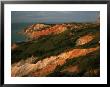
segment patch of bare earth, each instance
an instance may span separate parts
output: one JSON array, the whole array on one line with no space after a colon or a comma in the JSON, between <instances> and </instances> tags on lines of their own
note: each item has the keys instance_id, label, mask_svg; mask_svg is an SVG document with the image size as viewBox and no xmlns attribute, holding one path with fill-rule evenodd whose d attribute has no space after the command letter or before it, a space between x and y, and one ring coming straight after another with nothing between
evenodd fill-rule
<instances>
[{"instance_id":1,"label":"patch of bare earth","mask_svg":"<svg viewBox=\"0 0 110 87\"><path fill-rule=\"evenodd\" d=\"M79 38L76 42L76 46L83 45L93 40L94 39L94 35L90 34L83 36Z\"/></svg>"},{"instance_id":2,"label":"patch of bare earth","mask_svg":"<svg viewBox=\"0 0 110 87\"><path fill-rule=\"evenodd\" d=\"M60 72L65 72L74 73L78 73L79 71L79 67L76 65L73 66L69 66Z\"/></svg>"}]
</instances>

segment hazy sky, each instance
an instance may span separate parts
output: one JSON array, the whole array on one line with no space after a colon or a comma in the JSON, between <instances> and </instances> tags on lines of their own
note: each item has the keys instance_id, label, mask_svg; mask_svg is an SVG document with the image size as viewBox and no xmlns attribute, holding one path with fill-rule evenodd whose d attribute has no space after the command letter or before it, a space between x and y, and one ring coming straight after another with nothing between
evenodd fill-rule
<instances>
[{"instance_id":1,"label":"hazy sky","mask_svg":"<svg viewBox=\"0 0 110 87\"><path fill-rule=\"evenodd\" d=\"M99 16L99 11L12 11L11 14L11 19L12 23L33 23L31 22L36 23L57 23L72 22L92 22L96 21Z\"/></svg>"}]
</instances>

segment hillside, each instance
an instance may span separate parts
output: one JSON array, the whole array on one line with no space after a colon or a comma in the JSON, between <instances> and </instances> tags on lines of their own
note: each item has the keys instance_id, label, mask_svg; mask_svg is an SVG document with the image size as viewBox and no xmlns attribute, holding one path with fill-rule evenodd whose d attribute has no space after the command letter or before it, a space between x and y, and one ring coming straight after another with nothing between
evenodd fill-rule
<instances>
[{"instance_id":1,"label":"hillside","mask_svg":"<svg viewBox=\"0 0 110 87\"><path fill-rule=\"evenodd\" d=\"M53 77L61 76L59 77L74 76L78 76L76 77L82 76L80 77L87 76L100 76L100 42L99 44L100 38L100 26L99 24L87 23L66 23L62 24L34 24L23 29L22 34L26 36L27 38L28 39L24 42L14 43L12 44L12 48L11 57L12 55L11 62L12 66L11 71L12 69L11 75L14 76L18 76L22 77L27 76L36 77L42 76Z\"/></svg>"}]
</instances>

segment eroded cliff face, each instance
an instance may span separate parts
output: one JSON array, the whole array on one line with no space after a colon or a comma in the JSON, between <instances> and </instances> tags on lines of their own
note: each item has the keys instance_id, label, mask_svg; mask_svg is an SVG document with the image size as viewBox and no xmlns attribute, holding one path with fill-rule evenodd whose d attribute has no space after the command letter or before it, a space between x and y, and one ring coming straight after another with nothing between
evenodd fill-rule
<instances>
[{"instance_id":1,"label":"eroded cliff face","mask_svg":"<svg viewBox=\"0 0 110 87\"><path fill-rule=\"evenodd\" d=\"M14 62L12 62L11 72L11 76L16 77L24 77L22 76L30 77L57 76L100 76L100 44L99 42L100 38L99 25L95 24L61 24L51 25L38 24L30 26L26 29L25 30L25 35L26 35L32 39L33 40L25 43L13 44L12 47L12 57L16 57L18 58L13 58Z\"/></svg>"},{"instance_id":2,"label":"eroded cliff face","mask_svg":"<svg viewBox=\"0 0 110 87\"><path fill-rule=\"evenodd\" d=\"M29 75L34 76L45 76L49 74L53 71L54 71L57 66L59 65L62 66L65 62L66 64L66 60L69 59L71 59L76 58L80 56L84 56L99 49L99 45L98 47L86 49L74 49L67 52L62 53L56 56L52 56L48 58L44 58L44 59L37 62L35 63L37 64L28 63L31 61L27 62L26 62L28 60L25 60L25 61L23 64L19 65L18 63L21 63L22 61L19 62L14 64L13 66L12 64L12 76L23 76L31 74ZM74 68L76 68L75 66Z\"/></svg>"},{"instance_id":3,"label":"eroded cliff face","mask_svg":"<svg viewBox=\"0 0 110 87\"><path fill-rule=\"evenodd\" d=\"M68 29L78 29L76 30L81 29L90 28L88 27L94 28L100 25L92 24L56 24L52 25L38 24L34 24L30 26L25 29L23 33L25 34L23 35L25 35L30 39L36 39L42 36L49 35L53 34L52 35L58 34Z\"/></svg>"},{"instance_id":4,"label":"eroded cliff face","mask_svg":"<svg viewBox=\"0 0 110 87\"><path fill-rule=\"evenodd\" d=\"M83 45L93 40L94 39L94 35L92 35L88 34L88 35L83 36L78 39L77 38L76 45L76 46L81 45Z\"/></svg>"}]
</instances>

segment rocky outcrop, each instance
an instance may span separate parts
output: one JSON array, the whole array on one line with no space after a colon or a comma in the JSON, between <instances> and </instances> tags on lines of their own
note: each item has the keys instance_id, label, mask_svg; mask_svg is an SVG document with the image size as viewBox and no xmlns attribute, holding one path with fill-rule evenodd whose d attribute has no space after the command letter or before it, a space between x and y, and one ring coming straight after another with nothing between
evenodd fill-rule
<instances>
[{"instance_id":1,"label":"rocky outcrop","mask_svg":"<svg viewBox=\"0 0 110 87\"><path fill-rule=\"evenodd\" d=\"M70 24L55 24L51 25L39 24L34 24L24 29L23 34L29 39L33 39L31 40L36 39L42 36L49 35L53 35L58 34L68 29L79 29L77 30L81 29L90 28L95 28L100 26L96 24L92 24L84 23L85 24L81 23L83 24L78 23L80 24L76 23L72 23Z\"/></svg>"},{"instance_id":2,"label":"rocky outcrop","mask_svg":"<svg viewBox=\"0 0 110 87\"><path fill-rule=\"evenodd\" d=\"M67 29L66 26L62 25L55 25L55 26L41 30L42 31L34 31L33 29L31 30L27 29L25 33L24 33L28 38L32 39L36 39L42 36L48 35L52 34L53 35L60 33L66 30Z\"/></svg>"},{"instance_id":3,"label":"rocky outcrop","mask_svg":"<svg viewBox=\"0 0 110 87\"><path fill-rule=\"evenodd\" d=\"M86 44L94 39L95 36L91 34L87 34L89 35L85 35L81 37L78 39L77 38L76 45L77 46Z\"/></svg>"},{"instance_id":4,"label":"rocky outcrop","mask_svg":"<svg viewBox=\"0 0 110 87\"><path fill-rule=\"evenodd\" d=\"M26 27L24 31L27 32L25 33L32 31L38 31L42 29L50 27L50 25L42 24L32 24L32 25L27 27L27 29Z\"/></svg>"}]
</instances>

